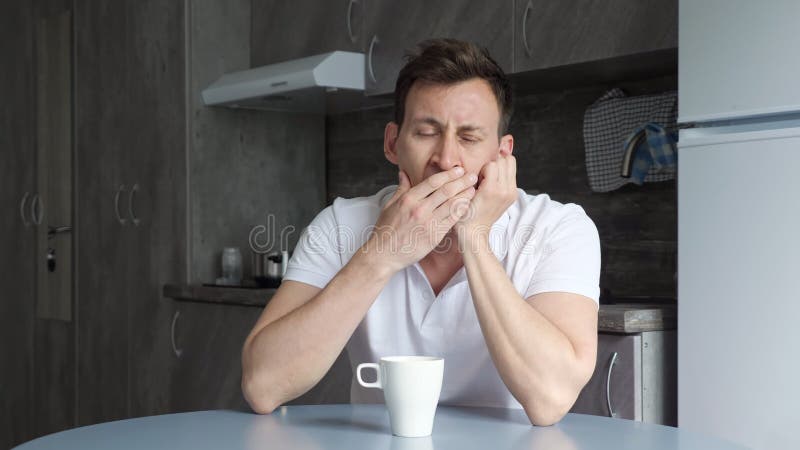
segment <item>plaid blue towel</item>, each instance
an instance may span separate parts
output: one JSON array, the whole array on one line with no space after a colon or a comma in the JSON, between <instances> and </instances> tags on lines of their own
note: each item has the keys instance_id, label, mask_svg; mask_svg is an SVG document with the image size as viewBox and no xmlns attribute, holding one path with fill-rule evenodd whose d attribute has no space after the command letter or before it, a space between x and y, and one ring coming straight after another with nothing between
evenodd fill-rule
<instances>
[{"instance_id":1,"label":"plaid blue towel","mask_svg":"<svg viewBox=\"0 0 800 450\"><path fill-rule=\"evenodd\" d=\"M642 185L651 168L655 169L652 173L658 173L663 170L675 168L677 161L676 143L678 136L674 133L669 133L659 124L651 122L635 130L626 140L624 146L626 152L632 146L636 147L630 152L631 156L627 173L623 171L623 177L629 177L636 185Z\"/></svg>"},{"instance_id":2,"label":"plaid blue towel","mask_svg":"<svg viewBox=\"0 0 800 450\"><path fill-rule=\"evenodd\" d=\"M627 97L621 89L615 88L606 93L588 108L584 117L584 136L587 174L590 187L594 192L609 192L635 181L630 175L631 162L635 159L625 160L626 148L623 144L633 136L647 124L656 124L664 129L669 136L674 136L677 131L676 119L677 115L677 92L673 91L659 94ZM664 167L652 163L643 181L647 183L675 179L676 165L670 165L667 159L663 160L657 157L653 160ZM623 166L628 171L628 175L623 174ZM642 135L642 139L648 136Z\"/></svg>"}]
</instances>

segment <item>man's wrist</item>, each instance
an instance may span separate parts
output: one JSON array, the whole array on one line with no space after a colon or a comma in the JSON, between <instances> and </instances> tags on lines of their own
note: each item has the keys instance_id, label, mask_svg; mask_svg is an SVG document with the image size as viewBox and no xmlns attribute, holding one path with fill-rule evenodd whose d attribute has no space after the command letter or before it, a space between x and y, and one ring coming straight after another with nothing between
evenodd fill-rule
<instances>
[{"instance_id":1,"label":"man's wrist","mask_svg":"<svg viewBox=\"0 0 800 450\"><path fill-rule=\"evenodd\" d=\"M489 248L489 238L491 227L483 225L463 225L458 231L459 247L462 253L470 252L472 253Z\"/></svg>"},{"instance_id":2,"label":"man's wrist","mask_svg":"<svg viewBox=\"0 0 800 450\"><path fill-rule=\"evenodd\" d=\"M353 266L358 270L368 274L376 280L387 281L400 269L394 267L385 257L382 257L382 251L367 243L356 251L348 264Z\"/></svg>"}]
</instances>

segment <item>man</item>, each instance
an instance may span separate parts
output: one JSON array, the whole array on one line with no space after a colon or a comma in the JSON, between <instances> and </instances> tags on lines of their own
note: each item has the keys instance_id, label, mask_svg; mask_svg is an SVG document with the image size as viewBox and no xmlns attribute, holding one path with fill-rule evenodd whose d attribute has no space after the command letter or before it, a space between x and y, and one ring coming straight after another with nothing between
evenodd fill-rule
<instances>
[{"instance_id":1,"label":"man","mask_svg":"<svg viewBox=\"0 0 800 450\"><path fill-rule=\"evenodd\" d=\"M562 419L593 372L596 354L599 267L599 242L595 226L579 206L551 201L546 195L532 196L517 188L512 135L505 134L511 114L511 90L505 75L488 53L471 44L448 39L425 41L399 74L395 96L395 120L385 127L384 152L387 159L399 167L399 186L389 186L371 197L337 199L317 216L301 237L281 286L268 305L243 346L243 388L245 397L256 412L265 413L311 389L324 375L346 345L352 366L391 355L431 355L444 357L446 366L440 403L523 408L534 425L550 425ZM354 383L351 393L352 402L380 402L380 391L367 390Z\"/></svg>"}]
</instances>

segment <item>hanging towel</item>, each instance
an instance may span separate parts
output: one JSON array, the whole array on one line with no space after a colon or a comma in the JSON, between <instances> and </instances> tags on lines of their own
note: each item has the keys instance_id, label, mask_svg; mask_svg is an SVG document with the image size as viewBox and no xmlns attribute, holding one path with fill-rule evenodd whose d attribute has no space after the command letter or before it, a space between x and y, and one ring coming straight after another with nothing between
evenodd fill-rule
<instances>
[{"instance_id":1,"label":"hanging towel","mask_svg":"<svg viewBox=\"0 0 800 450\"><path fill-rule=\"evenodd\" d=\"M647 134L646 125L652 124L651 131L640 145L649 139L656 126L664 130L664 139L672 142L672 147L653 151L657 152L641 181L646 182L657 182L675 178L676 167L674 163L670 163L668 153L675 155L674 145L677 128L677 92L673 91L655 95L627 97L621 89L614 88L602 96L589 107L585 113L583 127L587 173L591 189L596 192L609 192L629 183L640 181L641 171L647 157L636 151L633 159L641 158L636 177L627 178L622 176L623 162L628 141L643 128ZM660 151L665 156L657 156Z\"/></svg>"},{"instance_id":2,"label":"hanging towel","mask_svg":"<svg viewBox=\"0 0 800 450\"><path fill-rule=\"evenodd\" d=\"M657 174L667 171L674 175L677 158L676 146L677 136L673 133L668 133L661 125L651 122L637 129L629 136L624 145L624 156L630 155L629 161L623 160L622 177L630 178L636 185L642 185L652 168Z\"/></svg>"}]
</instances>

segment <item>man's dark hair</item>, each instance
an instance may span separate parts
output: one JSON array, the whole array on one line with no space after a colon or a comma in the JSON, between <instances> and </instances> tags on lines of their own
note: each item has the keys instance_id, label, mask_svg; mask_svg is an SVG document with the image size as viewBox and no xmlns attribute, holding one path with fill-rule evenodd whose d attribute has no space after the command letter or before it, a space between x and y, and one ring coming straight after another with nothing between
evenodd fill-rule
<instances>
[{"instance_id":1,"label":"man's dark hair","mask_svg":"<svg viewBox=\"0 0 800 450\"><path fill-rule=\"evenodd\" d=\"M476 78L485 80L490 86L496 98L500 113L499 133L500 137L507 132L512 112L512 96L510 84L504 72L489 54L488 50L468 42L448 38L427 40L418 44L416 51L406 54L406 63L400 72L395 86L395 122L401 127L404 118L406 98L413 84L417 81L446 85L453 84Z\"/></svg>"}]
</instances>

